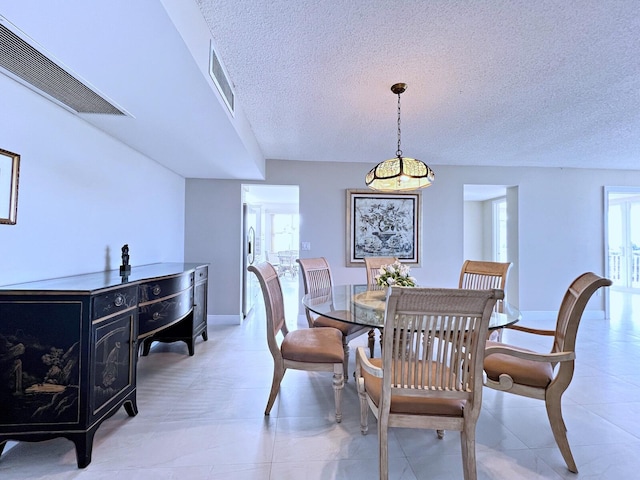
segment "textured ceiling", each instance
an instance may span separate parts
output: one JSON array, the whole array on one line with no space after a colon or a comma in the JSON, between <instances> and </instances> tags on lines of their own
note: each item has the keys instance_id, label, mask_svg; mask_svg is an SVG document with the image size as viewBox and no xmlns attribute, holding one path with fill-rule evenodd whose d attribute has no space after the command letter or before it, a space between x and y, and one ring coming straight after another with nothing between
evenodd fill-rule
<instances>
[{"instance_id":1,"label":"textured ceiling","mask_svg":"<svg viewBox=\"0 0 640 480\"><path fill-rule=\"evenodd\" d=\"M234 86L236 95L266 159L364 162L373 164L396 154L396 96L389 91L392 83L405 82L409 87L402 97L402 151L433 165L497 165L620 168L639 169L640 148L640 0L398 1L380 0L195 0L207 21L217 51Z\"/></svg>"}]
</instances>

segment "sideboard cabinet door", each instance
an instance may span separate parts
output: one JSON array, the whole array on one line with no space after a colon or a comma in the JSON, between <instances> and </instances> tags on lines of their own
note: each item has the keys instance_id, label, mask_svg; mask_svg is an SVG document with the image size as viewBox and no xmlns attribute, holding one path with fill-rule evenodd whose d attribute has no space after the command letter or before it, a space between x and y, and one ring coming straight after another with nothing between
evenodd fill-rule
<instances>
[{"instance_id":1,"label":"sideboard cabinet door","mask_svg":"<svg viewBox=\"0 0 640 480\"><path fill-rule=\"evenodd\" d=\"M137 414L135 381L137 329L137 286L126 286L95 295L87 294L70 295L64 292L41 294L3 295L0 300L0 405L0 451L6 440L39 441L57 437L66 437L75 444L78 467L83 468L90 464L94 434L101 423L124 405L130 416Z\"/></svg>"},{"instance_id":2,"label":"sideboard cabinet door","mask_svg":"<svg viewBox=\"0 0 640 480\"><path fill-rule=\"evenodd\" d=\"M194 309L193 316L194 316L193 325L193 335L194 339L200 334L205 342L208 338L207 327L207 313L208 283L208 267L205 265L196 269L195 276Z\"/></svg>"}]
</instances>

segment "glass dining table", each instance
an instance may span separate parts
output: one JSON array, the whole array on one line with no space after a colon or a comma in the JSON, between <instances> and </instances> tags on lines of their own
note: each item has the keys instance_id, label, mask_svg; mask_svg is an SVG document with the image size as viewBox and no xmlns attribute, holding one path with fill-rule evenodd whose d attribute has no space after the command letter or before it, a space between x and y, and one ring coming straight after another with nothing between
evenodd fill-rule
<instances>
[{"instance_id":1,"label":"glass dining table","mask_svg":"<svg viewBox=\"0 0 640 480\"><path fill-rule=\"evenodd\" d=\"M304 295L302 299L303 305L313 313L337 320L377 328L384 328L384 315L386 300L387 287L370 286L365 284L350 284L348 285L338 285L331 288ZM499 309L493 312L489 325L489 330L499 329L518 322L521 318L521 312L511 304L503 302Z\"/></svg>"}]
</instances>

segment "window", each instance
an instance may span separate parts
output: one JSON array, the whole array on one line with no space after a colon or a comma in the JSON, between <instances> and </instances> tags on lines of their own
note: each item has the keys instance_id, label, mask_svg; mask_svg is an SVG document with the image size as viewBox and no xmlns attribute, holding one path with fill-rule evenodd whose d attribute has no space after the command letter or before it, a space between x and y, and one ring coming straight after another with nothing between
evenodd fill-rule
<instances>
[{"instance_id":1,"label":"window","mask_svg":"<svg viewBox=\"0 0 640 480\"><path fill-rule=\"evenodd\" d=\"M271 219L271 251L298 250L299 240L299 214L272 214Z\"/></svg>"},{"instance_id":2,"label":"window","mask_svg":"<svg viewBox=\"0 0 640 480\"><path fill-rule=\"evenodd\" d=\"M497 262L507 262L507 205L506 196L498 199L493 200L492 205L493 243L493 260Z\"/></svg>"}]
</instances>

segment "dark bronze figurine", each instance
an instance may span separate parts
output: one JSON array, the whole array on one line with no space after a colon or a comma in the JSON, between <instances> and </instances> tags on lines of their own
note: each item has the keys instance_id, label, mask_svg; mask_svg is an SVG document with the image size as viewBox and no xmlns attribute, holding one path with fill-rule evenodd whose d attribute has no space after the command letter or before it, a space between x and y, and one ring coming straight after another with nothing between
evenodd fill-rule
<instances>
[{"instance_id":1,"label":"dark bronze figurine","mask_svg":"<svg viewBox=\"0 0 640 480\"><path fill-rule=\"evenodd\" d=\"M130 265L129 264L129 249L128 244L124 244L122 248L122 264L120 267L120 274L125 276L129 274L131 269Z\"/></svg>"}]
</instances>

